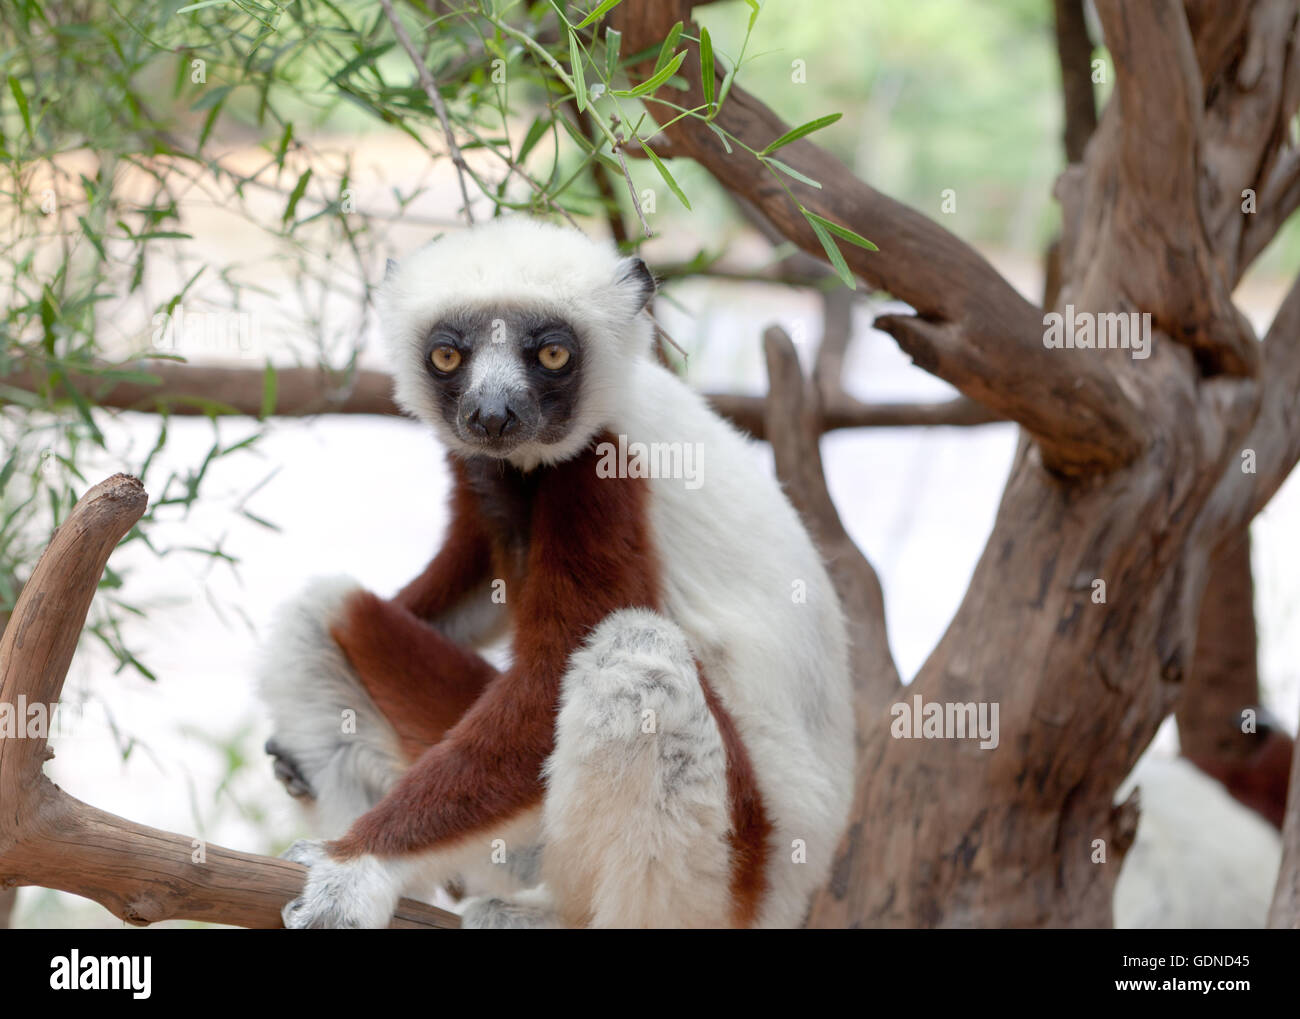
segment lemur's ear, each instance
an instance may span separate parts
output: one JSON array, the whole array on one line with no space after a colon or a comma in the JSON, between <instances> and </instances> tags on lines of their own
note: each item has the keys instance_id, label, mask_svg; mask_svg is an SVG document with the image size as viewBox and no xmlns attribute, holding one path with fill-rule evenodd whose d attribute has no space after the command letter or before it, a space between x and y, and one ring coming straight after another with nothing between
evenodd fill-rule
<instances>
[{"instance_id":1,"label":"lemur's ear","mask_svg":"<svg viewBox=\"0 0 1300 1019\"><path fill-rule=\"evenodd\" d=\"M654 279L642 258L633 256L623 260L620 266L620 273L617 281L619 288L636 296L636 310L639 311L646 307L656 291L656 285Z\"/></svg>"}]
</instances>

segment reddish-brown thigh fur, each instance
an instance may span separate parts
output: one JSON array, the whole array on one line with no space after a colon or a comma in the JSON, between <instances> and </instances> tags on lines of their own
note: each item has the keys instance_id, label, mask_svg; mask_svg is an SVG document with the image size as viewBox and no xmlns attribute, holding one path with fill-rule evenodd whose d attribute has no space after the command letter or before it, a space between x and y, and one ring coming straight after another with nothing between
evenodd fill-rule
<instances>
[{"instance_id":1,"label":"reddish-brown thigh fur","mask_svg":"<svg viewBox=\"0 0 1300 1019\"><path fill-rule=\"evenodd\" d=\"M766 868L770 847L769 839L772 831L758 786L751 759L731 716L709 683L697 661L697 673L706 702L715 719L726 752L731 829L729 840L732 852L730 885L734 925L743 928L751 926L756 918L759 905L766 886Z\"/></svg>"},{"instance_id":2,"label":"reddish-brown thigh fur","mask_svg":"<svg viewBox=\"0 0 1300 1019\"><path fill-rule=\"evenodd\" d=\"M507 603L515 633L511 669L499 673L477 654L454 643L423 622L448 609L492 574L508 570L510 552L484 530L482 509L457 461L451 520L444 546L425 571L390 603L368 594L353 595L332 632L378 707L393 724L413 764L385 798L328 848L337 859L363 854L400 855L447 845L509 820L542 800L541 768L552 749L560 683L571 655L598 623L615 610L633 607L659 609L660 568L648 529L648 486L642 478L597 478L595 451L545 470L532 498L527 556L521 576L508 578ZM764 888L771 830L748 754L731 717L700 670L699 681L725 746L731 821L733 923L742 927L753 923Z\"/></svg>"}]
</instances>

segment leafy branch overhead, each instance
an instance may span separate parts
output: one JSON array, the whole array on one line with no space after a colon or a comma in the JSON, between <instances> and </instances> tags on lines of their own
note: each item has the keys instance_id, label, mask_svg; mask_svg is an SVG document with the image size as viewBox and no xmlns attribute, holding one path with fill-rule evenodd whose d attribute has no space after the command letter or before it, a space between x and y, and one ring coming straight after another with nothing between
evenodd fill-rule
<instances>
[{"instance_id":1,"label":"leafy branch overhead","mask_svg":"<svg viewBox=\"0 0 1300 1019\"><path fill-rule=\"evenodd\" d=\"M175 9L151 3L89 4L83 11L20 0L0 10L9 61L0 98L0 162L5 210L16 226L0 242L0 263L14 296L3 310L0 395L6 454L0 473L0 608L10 606L46 525L59 522L85 481L77 469L89 451L106 449L99 397L120 383L161 386L164 377L140 359L185 361L188 352L160 337L161 326L196 310L244 314L273 298L263 283L267 260L289 275L294 302L278 301L276 333L306 337L297 355L344 386L356 371L356 343L340 345L340 333L357 338L374 322L373 295L393 227L422 221L411 210L435 190L432 181L392 190L387 202L357 196L356 152L326 147L319 125L396 129L437 162L450 157L465 218L513 209L566 218L602 216L632 248L653 232L641 198L640 159L687 211L693 207L665 133L683 121L698 124L734 159L752 162L808 225L841 281L856 284L840 246L873 247L858 231L798 199L792 186L819 187L817 180L782 159L786 147L840 118L834 113L756 142L729 129L725 115L748 56L760 4L748 0L746 29L735 56L716 48L708 32L676 20L646 53L630 49L612 20L620 5L461 3L441 6L431 16L422 5L384 0L373 7L255 0L207 0ZM185 217L196 199L213 205L265 240L222 262L198 245ZM340 275L355 282L349 322L324 321L310 293L337 293ZM210 459L230 446L255 447L255 430L232 442L215 423L226 407L191 394L186 410L207 410L215 420ZM228 137L251 132L260 140L262 158L253 163L230 158ZM162 480L157 506L166 516L175 484L197 499L199 487L177 477ZM32 251L51 240L63 254L54 273ZM704 83L700 101L682 105L687 70ZM140 472L161 461L157 450L123 466ZM274 369L267 360L266 407L273 404ZM74 87L93 68L97 89ZM147 541L153 509L135 532ZM625 217L641 223L636 238L623 227ZM29 427L37 411L49 414L40 430Z\"/></svg>"}]
</instances>

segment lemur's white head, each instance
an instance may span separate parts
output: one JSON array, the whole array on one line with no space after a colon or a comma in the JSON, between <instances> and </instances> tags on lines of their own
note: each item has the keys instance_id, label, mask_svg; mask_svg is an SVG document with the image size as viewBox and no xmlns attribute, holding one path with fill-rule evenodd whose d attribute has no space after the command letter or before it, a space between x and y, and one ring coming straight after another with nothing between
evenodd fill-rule
<instances>
[{"instance_id":1,"label":"lemur's white head","mask_svg":"<svg viewBox=\"0 0 1300 1019\"><path fill-rule=\"evenodd\" d=\"M395 394L400 406L433 426L451 449L461 455L498 457L525 469L573 456L610 422L615 410L630 394L632 365L649 354L652 330L642 311L654 290L653 280L641 259L620 256L608 245L593 241L580 232L521 216L509 216L441 237L390 268L381 290L381 318L395 378Z\"/></svg>"}]
</instances>

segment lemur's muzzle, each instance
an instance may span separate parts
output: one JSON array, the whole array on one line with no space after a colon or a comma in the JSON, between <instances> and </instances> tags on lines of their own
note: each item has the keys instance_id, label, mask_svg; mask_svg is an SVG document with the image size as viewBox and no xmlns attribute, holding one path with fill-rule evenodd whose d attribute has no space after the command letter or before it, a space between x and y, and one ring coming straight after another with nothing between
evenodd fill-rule
<instances>
[{"instance_id":1,"label":"lemur's muzzle","mask_svg":"<svg viewBox=\"0 0 1300 1019\"><path fill-rule=\"evenodd\" d=\"M477 401L477 405L465 417L467 428L476 436L492 440L500 440L519 430L521 426L521 420L505 395L497 393L489 395Z\"/></svg>"}]
</instances>

